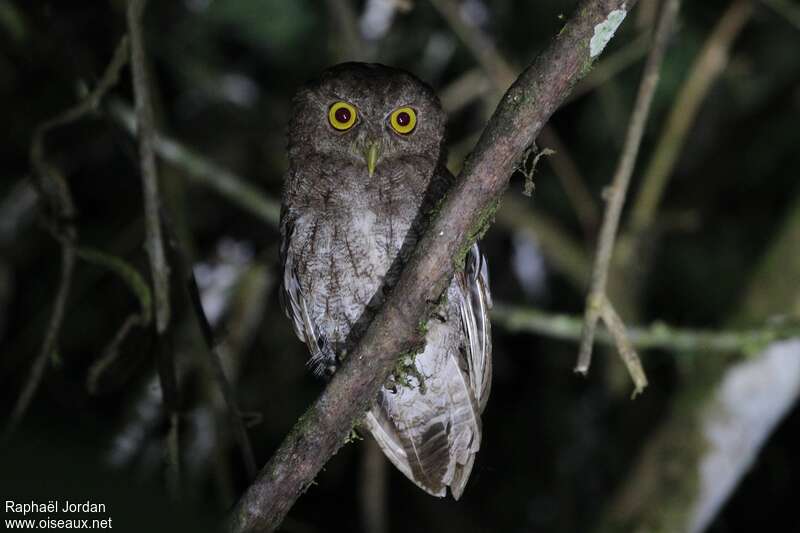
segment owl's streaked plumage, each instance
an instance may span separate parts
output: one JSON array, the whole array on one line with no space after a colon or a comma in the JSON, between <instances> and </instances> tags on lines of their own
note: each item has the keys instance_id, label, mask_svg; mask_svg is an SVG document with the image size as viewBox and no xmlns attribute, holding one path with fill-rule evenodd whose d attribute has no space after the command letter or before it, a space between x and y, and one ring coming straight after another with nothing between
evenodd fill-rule
<instances>
[{"instance_id":1,"label":"owl's streaked plumage","mask_svg":"<svg viewBox=\"0 0 800 533\"><path fill-rule=\"evenodd\" d=\"M281 219L282 302L297 335L310 350L309 366L318 374L333 372L382 304L424 228L425 215L451 184L452 177L441 162L445 115L432 89L407 72L375 64L347 63L330 68L296 95L289 131L289 168L286 178ZM436 315L429 321L425 349L385 383L366 418L366 424L388 458L410 479L432 495L445 496L448 485L456 500L462 493L481 442L481 414L488 398L491 378L491 345L488 312L490 301L486 264L475 245L467 258L464 271L456 274Z\"/></svg>"}]
</instances>

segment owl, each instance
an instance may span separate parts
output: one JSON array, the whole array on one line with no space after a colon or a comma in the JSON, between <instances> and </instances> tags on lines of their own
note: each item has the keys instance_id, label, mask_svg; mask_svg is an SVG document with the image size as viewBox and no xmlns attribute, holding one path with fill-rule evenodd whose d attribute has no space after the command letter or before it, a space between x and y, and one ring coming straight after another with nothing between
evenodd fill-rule
<instances>
[{"instance_id":1,"label":"owl","mask_svg":"<svg viewBox=\"0 0 800 533\"><path fill-rule=\"evenodd\" d=\"M308 367L317 375L331 375L351 350L398 279L401 270L425 228L430 212L454 180L443 164L444 113L433 91L416 77L404 71L376 64L346 63L329 68L295 95L288 135L289 166L283 192L281 221L281 302L298 338L309 347ZM491 343L488 310L491 305L486 262L475 244L468 253L463 271L456 273L434 315L427 321L424 350L399 362L373 402L364 423L390 461L413 482L432 495L444 497L448 486L454 499L461 497L481 442L481 414L489 397L491 374Z\"/></svg>"}]
</instances>

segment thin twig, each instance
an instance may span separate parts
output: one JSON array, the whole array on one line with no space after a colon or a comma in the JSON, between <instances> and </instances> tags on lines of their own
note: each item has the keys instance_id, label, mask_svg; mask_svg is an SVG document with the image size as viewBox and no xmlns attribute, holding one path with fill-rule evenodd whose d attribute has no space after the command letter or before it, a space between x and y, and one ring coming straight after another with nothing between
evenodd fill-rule
<instances>
[{"instance_id":1,"label":"thin twig","mask_svg":"<svg viewBox=\"0 0 800 533\"><path fill-rule=\"evenodd\" d=\"M157 360L160 383L163 393L165 411L168 415L169 428L166 440L166 451L167 485L173 498L178 498L180 489L179 422L179 389L175 356L170 335L168 331L170 323L169 271L162 237L157 169L154 149L155 133L153 112L150 98L146 56L141 23L146 0L129 0L127 8L127 22L131 43L131 56L133 88L138 128L137 132L140 156L140 167L143 189L146 242L152 277L157 339Z\"/></svg>"},{"instance_id":2,"label":"thin twig","mask_svg":"<svg viewBox=\"0 0 800 533\"><path fill-rule=\"evenodd\" d=\"M601 304L601 316L612 337L629 374L634 384L633 398L642 393L648 384L646 376L642 366L641 361L632 344L626 331L626 327L622 320L614 309L610 301L604 296L604 300Z\"/></svg>"},{"instance_id":3,"label":"thin twig","mask_svg":"<svg viewBox=\"0 0 800 533\"><path fill-rule=\"evenodd\" d=\"M789 0L762 0L762 2L768 6L774 11L795 27L796 29L800 29L800 7L795 3L793 3Z\"/></svg>"},{"instance_id":4,"label":"thin twig","mask_svg":"<svg viewBox=\"0 0 800 533\"><path fill-rule=\"evenodd\" d=\"M683 328L659 322L646 326L635 326L627 328L627 335L632 345L640 350L661 349L679 352L722 353L752 353L772 342L800 336L800 325L796 323L780 324L768 323L758 327L743 329L730 329L716 330ZM492 319L494 323L510 331L535 333L551 338L576 342L580 341L583 322L582 316L549 313L526 306L511 305L495 302L492 311ZM612 347L615 341L605 329L597 329L596 341Z\"/></svg>"},{"instance_id":5,"label":"thin twig","mask_svg":"<svg viewBox=\"0 0 800 533\"><path fill-rule=\"evenodd\" d=\"M119 360L120 354L119 348L134 328L139 327L146 327L147 323L143 319L141 315L137 313L132 313L123 321L115 334L104 349L101 356L92 364L87 373L86 386L90 394L94 395L101 391L101 381L108 371Z\"/></svg>"},{"instance_id":6,"label":"thin twig","mask_svg":"<svg viewBox=\"0 0 800 533\"><path fill-rule=\"evenodd\" d=\"M491 38L480 28L470 24L462 17L458 5L452 0L429 0L476 59L488 76L494 87L493 95L498 99L514 80L517 70L500 52ZM566 194L586 234L593 232L597 221L597 209L577 165L557 133L550 125L545 125L540 138L543 145L554 148L555 153L548 159Z\"/></svg>"},{"instance_id":7,"label":"thin twig","mask_svg":"<svg viewBox=\"0 0 800 533\"><path fill-rule=\"evenodd\" d=\"M659 10L659 0L644 0L639 3L637 10L636 25L638 29L643 30L648 28L652 28L655 26Z\"/></svg>"},{"instance_id":8,"label":"thin twig","mask_svg":"<svg viewBox=\"0 0 800 533\"><path fill-rule=\"evenodd\" d=\"M700 533L707 530L709 522L725 507L757 457L757 453L796 403L800 392L798 365L800 358L800 332L796 332L786 340L758 345L733 357L710 357L692 358L691 371L684 373L667 406L667 416L649 432L617 493L597 523L596 531L611 533L630 529L631 524L645 524L648 531ZM730 324L753 323L769 316L786 316L790 320L800 319L800 285L797 281L800 270L800 196L795 196L787 207L782 221L766 235L769 243L756 261L753 271L726 321Z\"/></svg>"},{"instance_id":9,"label":"thin twig","mask_svg":"<svg viewBox=\"0 0 800 533\"><path fill-rule=\"evenodd\" d=\"M65 243L61 248L61 275L58 289L53 305L53 310L47 328L44 340L39 353L34 361L24 387L15 404L3 434L3 441L7 442L13 434L24 416L42 379L48 361L55 349L62 323L67 299L70 287L76 259L74 247Z\"/></svg>"},{"instance_id":10,"label":"thin twig","mask_svg":"<svg viewBox=\"0 0 800 533\"><path fill-rule=\"evenodd\" d=\"M141 318L144 325L149 324L152 318L152 300L151 293L146 281L136 268L121 258L97 249L86 247L80 247L76 250L79 258L87 262L103 268L116 275L126 286L135 297L139 305Z\"/></svg>"},{"instance_id":11,"label":"thin twig","mask_svg":"<svg viewBox=\"0 0 800 533\"><path fill-rule=\"evenodd\" d=\"M361 37L356 11L351 0L325 0L329 19L332 23L332 30L334 54L338 62L351 61L367 61L371 55L371 48Z\"/></svg>"},{"instance_id":12,"label":"thin twig","mask_svg":"<svg viewBox=\"0 0 800 533\"><path fill-rule=\"evenodd\" d=\"M75 209L69 187L62 173L47 162L45 154L45 137L52 129L68 124L82 118L96 110L103 97L118 81L120 71L127 61L128 49L128 38L123 36L101 78L93 90L77 104L38 126L34 132L30 154L34 184L50 219L47 224L51 232L61 245L61 269L60 280L49 321L40 350L31 367L30 373L10 415L1 440L6 441L12 436L25 414L42 380L48 359L56 348L72 280L76 259L75 242L77 238L77 230L74 225Z\"/></svg>"},{"instance_id":13,"label":"thin twig","mask_svg":"<svg viewBox=\"0 0 800 533\"><path fill-rule=\"evenodd\" d=\"M155 335L156 342L155 347L157 371L162 394L163 407L168 423L168 430L164 440L166 485L170 496L174 499L180 498L181 468L179 439L180 431L179 404L179 390L174 345L170 327L166 335Z\"/></svg>"},{"instance_id":14,"label":"thin twig","mask_svg":"<svg viewBox=\"0 0 800 533\"><path fill-rule=\"evenodd\" d=\"M157 334L163 335L168 327L170 316L169 283L169 267L166 260L159 216L160 204L158 178L154 149L155 139L154 121L148 83L145 51L141 27L141 21L146 0L129 0L127 12L128 27L131 40L131 57L135 103L137 120L137 131L140 153L140 161L144 200L146 239L146 248L150 263L153 285L156 325Z\"/></svg>"},{"instance_id":15,"label":"thin twig","mask_svg":"<svg viewBox=\"0 0 800 533\"><path fill-rule=\"evenodd\" d=\"M679 9L679 0L667 0L659 20L632 114L619 162L607 194L607 203L600 234L592 274L590 291L587 297L583 335L578 360L575 371L583 374L587 373L590 365L596 325L598 318L616 316L605 296L610 261L619 222L629 183L638 153L646 122L659 77L659 73L673 25ZM624 358L628 348L624 344L617 346ZM613 324L605 323L610 329ZM621 333L625 328L617 330Z\"/></svg>"},{"instance_id":16,"label":"thin twig","mask_svg":"<svg viewBox=\"0 0 800 533\"><path fill-rule=\"evenodd\" d=\"M598 46L589 46L597 28L606 28L613 11L612 21L619 21L618 14L635 6L635 0L585 0L577 6L575 14L551 43L518 78L503 98L462 170L460 178L446 196L402 271L398 281L356 345L349 353L321 395L299 420L233 510L229 526L233 532L272 531L276 529L299 496L310 486L320 469L343 443L349 432L364 415L400 355L418 350L425 337L418 324L430 314L472 245L489 227L501 196L517 163L577 80L585 74L598 54Z\"/></svg>"},{"instance_id":17,"label":"thin twig","mask_svg":"<svg viewBox=\"0 0 800 533\"><path fill-rule=\"evenodd\" d=\"M493 90L493 85L489 80L484 70L480 67L476 67L464 72L447 85L441 88L438 92L439 99L443 109L448 116L451 116L459 111L477 99L483 97Z\"/></svg>"},{"instance_id":18,"label":"thin twig","mask_svg":"<svg viewBox=\"0 0 800 533\"><path fill-rule=\"evenodd\" d=\"M564 106L593 91L647 55L651 38L650 32L643 32L620 49L613 52L596 62L591 71L576 86L564 102ZM443 108L449 115L458 111L479 97L483 97L492 90L492 86L487 78L485 70L479 67L466 71L439 91L439 97Z\"/></svg>"},{"instance_id":19,"label":"thin twig","mask_svg":"<svg viewBox=\"0 0 800 533\"><path fill-rule=\"evenodd\" d=\"M152 299L150 289L146 281L134 267L120 258L99 250L81 247L76 250L78 258L106 269L122 280L136 298L139 304L139 312L132 313L122 323L114 336L103 351L102 355L89 369L86 382L88 391L92 394L98 393L100 381L104 374L118 359L120 346L135 327L147 327L152 321Z\"/></svg>"},{"instance_id":20,"label":"thin twig","mask_svg":"<svg viewBox=\"0 0 800 533\"><path fill-rule=\"evenodd\" d=\"M253 480L257 472L257 468L251 443L232 387L225 373L214 332L203 307L199 289L189 258L186 251L187 247L186 243L179 242L177 233L174 228L174 223L166 212L161 212L161 219L166 237L166 242L170 252L173 263L185 285L189 298L190 305L203 337L214 380L219 388L226 407L230 425L233 431L234 439L239 447L249 481Z\"/></svg>"},{"instance_id":21,"label":"thin twig","mask_svg":"<svg viewBox=\"0 0 800 533\"><path fill-rule=\"evenodd\" d=\"M245 466L249 481L253 480L257 472L257 468L251 443L234 393L229 381L226 376L218 350L213 331L203 308L200 294L194 274L190 270L187 286L192 306L204 338L214 378L221 392L228 411L228 415L233 431L235 440L240 450Z\"/></svg>"},{"instance_id":22,"label":"thin twig","mask_svg":"<svg viewBox=\"0 0 800 533\"><path fill-rule=\"evenodd\" d=\"M732 43L752 14L753 4L751 0L734 0L722 16L706 41L678 95L643 176L638 192L633 202L628 231L636 240L647 231L652 224L668 182L691 127L701 105L713 84L725 68Z\"/></svg>"},{"instance_id":23,"label":"thin twig","mask_svg":"<svg viewBox=\"0 0 800 533\"><path fill-rule=\"evenodd\" d=\"M265 250L238 276L229 299L226 299L224 323L214 323L215 327L224 329L225 337L216 348L220 358L224 363L225 374L234 388L242 369L243 353L263 324L265 310L270 303L269 292L276 281L274 276L266 266L277 253L274 246ZM231 440L229 429L233 421L226 424L217 424L214 457L217 464L217 482L225 508L230 508L235 502L238 495L234 491L228 456L225 450ZM227 421L229 414L228 407L221 395L215 394L213 398L214 409L217 419ZM263 417L260 412L242 412L237 405L235 407L246 428L260 424ZM209 385L209 390L218 390L219 386L216 382ZM214 376L207 374L207 382L215 381Z\"/></svg>"},{"instance_id":24,"label":"thin twig","mask_svg":"<svg viewBox=\"0 0 800 533\"><path fill-rule=\"evenodd\" d=\"M500 85L499 92L505 91L515 79L515 72L517 72L502 55L491 38L480 28L470 24L462 17L459 7L453 0L430 0L430 2L445 20L454 32L475 58L493 82Z\"/></svg>"},{"instance_id":25,"label":"thin twig","mask_svg":"<svg viewBox=\"0 0 800 533\"><path fill-rule=\"evenodd\" d=\"M212 162L197 152L168 137L156 132L154 143L154 149L161 159L183 170L189 178L202 185L207 186L235 204L258 217L272 226L277 227L280 213L280 203L268 197L248 180ZM136 117L128 106L119 101L113 101L109 107L110 115L131 134L135 134L137 127Z\"/></svg>"}]
</instances>

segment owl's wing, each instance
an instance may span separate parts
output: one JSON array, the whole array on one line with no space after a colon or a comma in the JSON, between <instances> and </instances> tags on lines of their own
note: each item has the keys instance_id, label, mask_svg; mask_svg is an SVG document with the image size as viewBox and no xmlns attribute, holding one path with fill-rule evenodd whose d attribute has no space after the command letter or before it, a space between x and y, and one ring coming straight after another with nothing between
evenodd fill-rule
<instances>
[{"instance_id":1,"label":"owl's wing","mask_svg":"<svg viewBox=\"0 0 800 533\"><path fill-rule=\"evenodd\" d=\"M491 294L489 289L488 268L486 261L475 242L466 258L463 271L456 275L460 294L459 305L465 337L465 346L472 390L481 413L484 409L491 389L492 364L491 359L491 331L489 312L492 306Z\"/></svg>"},{"instance_id":2,"label":"owl's wing","mask_svg":"<svg viewBox=\"0 0 800 533\"><path fill-rule=\"evenodd\" d=\"M487 261L480 252L478 245L475 242L466 258L464 270L456 275L460 295L459 304L465 341L464 345L471 391L478 408L478 420L484 410L490 394L492 373L491 346L491 328L489 314L492 304L489 282ZM451 486L451 490L456 500L460 496L467 482L472 469L475 453L470 453L466 463L457 465ZM480 440L480 425L478 431L478 445Z\"/></svg>"},{"instance_id":3,"label":"owl's wing","mask_svg":"<svg viewBox=\"0 0 800 533\"><path fill-rule=\"evenodd\" d=\"M463 357L457 336L458 316L454 313L453 320L443 323L433 320L430 326L425 350L416 356L414 363L417 372L395 379L399 382L393 391L384 387L366 418L366 424L385 454L397 468L422 489L435 496L444 497L448 487L456 500L461 496L475 454L480 446L481 428L477 405L470 390L467 367L459 364Z\"/></svg>"},{"instance_id":4,"label":"owl's wing","mask_svg":"<svg viewBox=\"0 0 800 533\"><path fill-rule=\"evenodd\" d=\"M465 259L465 264L462 272L457 273L455 279L458 291L458 299L465 342L465 348L471 389L482 413L490 394L492 369L491 358L491 332L489 312L492 306L487 262L481 253L476 242L471 248ZM436 170L432 184L432 198L437 199L442 198L455 181L454 177L444 166Z\"/></svg>"},{"instance_id":5,"label":"owl's wing","mask_svg":"<svg viewBox=\"0 0 800 533\"><path fill-rule=\"evenodd\" d=\"M291 244L291 239L294 232L295 217L284 206L281 213L280 227L281 243L279 256L282 275L280 284L279 297L282 308L289 319L298 338L308 346L310 357L307 363L315 375L322 376L335 357L324 336L319 335L310 315L307 302L296 272Z\"/></svg>"},{"instance_id":6,"label":"owl's wing","mask_svg":"<svg viewBox=\"0 0 800 533\"><path fill-rule=\"evenodd\" d=\"M446 312L444 322L430 320L425 350L414 359L419 376L410 376L410 386L399 386L396 392L382 389L374 406L367 416L366 423L385 454L398 469L424 490L435 496L445 496L448 485L455 500L461 497L482 439L480 414L488 398L491 376L491 348L488 310L491 304L486 264L475 245L467 258L464 271L458 274L449 290L449 296L458 301L458 311Z\"/></svg>"}]
</instances>

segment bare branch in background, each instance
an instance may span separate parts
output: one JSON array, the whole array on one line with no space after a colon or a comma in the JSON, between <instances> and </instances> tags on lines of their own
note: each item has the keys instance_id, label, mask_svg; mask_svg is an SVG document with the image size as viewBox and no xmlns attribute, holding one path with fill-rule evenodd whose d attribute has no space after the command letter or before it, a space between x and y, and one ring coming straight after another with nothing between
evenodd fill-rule
<instances>
[{"instance_id":1,"label":"bare branch in background","mask_svg":"<svg viewBox=\"0 0 800 533\"><path fill-rule=\"evenodd\" d=\"M641 30L647 31L655 26L658 16L660 0L644 0L639 2L637 9L636 24L637 28Z\"/></svg>"},{"instance_id":2,"label":"bare branch in background","mask_svg":"<svg viewBox=\"0 0 800 533\"><path fill-rule=\"evenodd\" d=\"M713 84L725 69L732 44L752 14L753 4L751 0L735 0L724 13L706 41L676 99L656 147L645 171L638 191L632 205L628 231L636 240L651 227L669 179L686 140L687 135L701 105Z\"/></svg>"},{"instance_id":3,"label":"bare branch in background","mask_svg":"<svg viewBox=\"0 0 800 533\"><path fill-rule=\"evenodd\" d=\"M47 162L45 146L46 135L52 130L80 119L96 111L103 97L117 83L120 72L128 60L128 38L123 37L96 87L79 103L40 125L34 132L29 159L33 170L33 181L48 217L48 228L61 245L61 271L59 284L51 314L40 350L34 361L24 387L17 399L3 433L2 441L8 441L24 416L40 384L48 361L56 349L76 261L75 243L77 239L77 230L74 225L75 207L66 179L59 170Z\"/></svg>"},{"instance_id":4,"label":"bare branch in background","mask_svg":"<svg viewBox=\"0 0 800 533\"><path fill-rule=\"evenodd\" d=\"M206 315L215 330L225 332L215 348L227 380L236 391L242 381L247 349L263 327L264 313L270 302L269 294L276 280L275 275L264 264L271 264L276 252L271 246L255 259L245 259L241 251L235 251L242 243L237 243L233 249L221 243L217 251L217 258L223 260L221 268L207 271L201 285L201 294L219 289L227 280L217 274L232 266L240 271L227 294L217 298L217 315ZM225 479L225 474L230 468L226 446L238 437L231 435L230 409L220 391L213 369L208 378L210 399L219 420L215 447L219 451L206 458L217 462L217 483L222 494L224 508L229 509L235 502L238 495L234 492L231 479ZM248 428L259 423L262 414L242 412L237 404L236 409L238 416ZM239 443L240 453L246 453Z\"/></svg>"},{"instance_id":5,"label":"bare branch in background","mask_svg":"<svg viewBox=\"0 0 800 533\"><path fill-rule=\"evenodd\" d=\"M92 394L96 394L100 387L99 383L106 372L118 359L120 346L135 327L145 327L151 324L152 317L152 298L150 288L145 280L134 267L117 257L98 250L87 248L79 248L77 252L80 259L104 268L113 273L128 287L139 303L139 313L135 312L128 316L119 327L115 335L103 351L103 355L90 367L86 381L88 391Z\"/></svg>"},{"instance_id":6,"label":"bare branch in background","mask_svg":"<svg viewBox=\"0 0 800 533\"><path fill-rule=\"evenodd\" d=\"M352 0L326 0L327 11L329 18L333 23L333 46L335 50L334 56L341 62L348 61L368 61L372 55L367 45L362 39L360 31L358 18Z\"/></svg>"},{"instance_id":7,"label":"bare branch in background","mask_svg":"<svg viewBox=\"0 0 800 533\"><path fill-rule=\"evenodd\" d=\"M349 354L317 401L306 411L236 506L231 516L230 529L235 532L276 530L296 500L311 483L321 468L344 442L347 435L368 408L400 355L417 350L424 339L418 325L428 317L456 269L462 267L465 255L475 241L482 236L491 223L500 198L517 163L577 80L584 75L613 34L625 13L636 2L597 0L580 2L574 15L550 44L519 77L504 96L454 186L445 199L401 274L398 282L356 346Z\"/></svg>"},{"instance_id":8,"label":"bare branch in background","mask_svg":"<svg viewBox=\"0 0 800 533\"><path fill-rule=\"evenodd\" d=\"M154 141L154 150L162 160L182 169L190 179L201 185L207 186L228 200L274 227L278 226L280 202L268 197L248 180L214 163L195 151L162 134L157 132ZM129 107L119 101L115 101L108 107L112 118L131 134L135 134L137 127L136 118Z\"/></svg>"},{"instance_id":9,"label":"bare branch in background","mask_svg":"<svg viewBox=\"0 0 800 533\"><path fill-rule=\"evenodd\" d=\"M179 495L180 475L178 398L179 394L175 356L171 338L168 334L170 319L169 268L164 247L161 227L159 187L154 147L155 131L152 105L150 99L145 49L141 23L146 0L129 0L126 15L131 44L131 57L133 88L137 119L137 134L139 145L140 169L143 187L146 242L146 250L149 257L153 287L157 341L156 352L160 382L163 391L164 407L168 414L169 430L166 438L167 460L167 484L174 498Z\"/></svg>"},{"instance_id":10,"label":"bare branch in background","mask_svg":"<svg viewBox=\"0 0 800 533\"><path fill-rule=\"evenodd\" d=\"M228 418L234 433L235 440L239 446L249 480L254 479L257 472L257 468L252 447L235 394L225 373L213 331L204 311L194 274L190 270L187 284L192 306L204 338L214 379L221 392L228 411Z\"/></svg>"},{"instance_id":11,"label":"bare branch in background","mask_svg":"<svg viewBox=\"0 0 800 533\"><path fill-rule=\"evenodd\" d=\"M448 115L452 115L460 110L478 98L482 97L493 90L493 85L488 79L484 71L479 67L465 71L454 80L440 90L438 95L443 109Z\"/></svg>"},{"instance_id":12,"label":"bare branch in background","mask_svg":"<svg viewBox=\"0 0 800 533\"><path fill-rule=\"evenodd\" d=\"M679 9L679 0L666 0L654 35L653 42L632 114L619 162L607 194L607 202L596 253L590 291L587 297L583 334L578 360L575 371L584 374L588 373L594 341L596 324L599 318L603 319L610 331L614 334L618 349L629 370L636 386L636 394L647 385L637 357L625 335L623 326L606 295L606 287L610 262L622 210L631 176L633 171L658 80L661 67L673 25Z\"/></svg>"},{"instance_id":13,"label":"bare branch in background","mask_svg":"<svg viewBox=\"0 0 800 533\"><path fill-rule=\"evenodd\" d=\"M169 266L167 265L159 215L160 205L158 178L154 149L155 135L153 112L149 92L145 51L141 26L141 22L146 0L128 0L127 20L131 43L131 58L137 121L137 136L139 144L141 172L144 198L146 239L146 250L150 259L150 263L154 293L156 328L159 335L163 335L168 327L170 316L169 285Z\"/></svg>"},{"instance_id":14,"label":"bare branch in background","mask_svg":"<svg viewBox=\"0 0 800 533\"><path fill-rule=\"evenodd\" d=\"M71 243L63 243L61 249L61 272L59 286L53 304L52 312L39 353L34 361L24 387L17 399L3 434L3 441L7 442L11 437L24 416L41 382L47 363L55 350L62 323L75 265L75 251ZM74 238L75 232L74 228L64 228L64 236L70 239Z\"/></svg>"},{"instance_id":15,"label":"bare branch in background","mask_svg":"<svg viewBox=\"0 0 800 533\"><path fill-rule=\"evenodd\" d=\"M430 0L431 4L435 7L476 59L488 76L494 87L493 93L498 100L507 88L512 84L519 69L514 68L499 51L490 37L480 28L470 24L462 16L458 6L454 0ZM594 201L576 164L555 130L550 125L545 125L540 136L543 145L552 148L556 151L549 160L586 234L591 234L596 226L597 218L597 211ZM455 99L448 94L445 102L453 104Z\"/></svg>"},{"instance_id":16,"label":"bare branch in background","mask_svg":"<svg viewBox=\"0 0 800 533\"><path fill-rule=\"evenodd\" d=\"M430 0L430 2L441 15L485 71L493 82L498 85L497 90L501 93L507 89L516 78L515 74L516 70L505 59L489 36L479 28L466 21L460 11L458 4L453 0Z\"/></svg>"},{"instance_id":17,"label":"bare branch in background","mask_svg":"<svg viewBox=\"0 0 800 533\"><path fill-rule=\"evenodd\" d=\"M785 19L795 27L795 28L800 29L800 6L788 0L762 0L762 2L768 6L774 11Z\"/></svg>"},{"instance_id":18,"label":"bare branch in background","mask_svg":"<svg viewBox=\"0 0 800 533\"><path fill-rule=\"evenodd\" d=\"M647 530L658 533L678 531L701 533L725 504L737 485L750 469L758 453L775 427L796 402L800 393L800 334L786 331L789 336L761 348L754 346L756 353L731 357L695 357L688 360L688 367L681 377L681 386L669 404L669 414L644 445L614 502L601 522L598 531L610 533L630 528L630 524L646 524ZM800 286L795 282L800 264L800 198L796 198L789 210L784 222L776 233L742 296L731 322L745 323L787 313L794 320L800 319Z\"/></svg>"},{"instance_id":19,"label":"bare branch in background","mask_svg":"<svg viewBox=\"0 0 800 533\"><path fill-rule=\"evenodd\" d=\"M610 301L603 294L602 299L599 303L600 307L601 317L606 326L610 332L620 356L634 384L634 390L631 397L633 398L642 393L647 386L648 382L639 357L634 348L628 336L626 326L615 310Z\"/></svg>"},{"instance_id":20,"label":"bare branch in background","mask_svg":"<svg viewBox=\"0 0 800 533\"><path fill-rule=\"evenodd\" d=\"M777 341L800 337L800 324L791 321L787 323L767 323L754 328L713 330L683 328L659 322L646 326L633 326L628 328L626 335L631 344L638 349L662 349L680 352L691 352L716 354L751 353ZM583 318L578 316L547 313L531 307L511 305L495 302L492 312L492 322L512 332L525 332L539 334L548 337L576 342L580 341ZM616 341L606 330L597 330L596 341L612 347Z\"/></svg>"},{"instance_id":21,"label":"bare branch in background","mask_svg":"<svg viewBox=\"0 0 800 533\"><path fill-rule=\"evenodd\" d=\"M370 436L363 444L361 452L362 453L361 476L359 490L359 498L361 507L363 528L366 533L388 533L388 517L387 505L388 501L387 488L389 463L377 443Z\"/></svg>"},{"instance_id":22,"label":"bare branch in background","mask_svg":"<svg viewBox=\"0 0 800 533\"><path fill-rule=\"evenodd\" d=\"M570 103L605 84L620 73L646 56L651 42L651 32L644 32L621 48L606 56L596 64L588 75L580 81L565 102Z\"/></svg>"}]
</instances>

